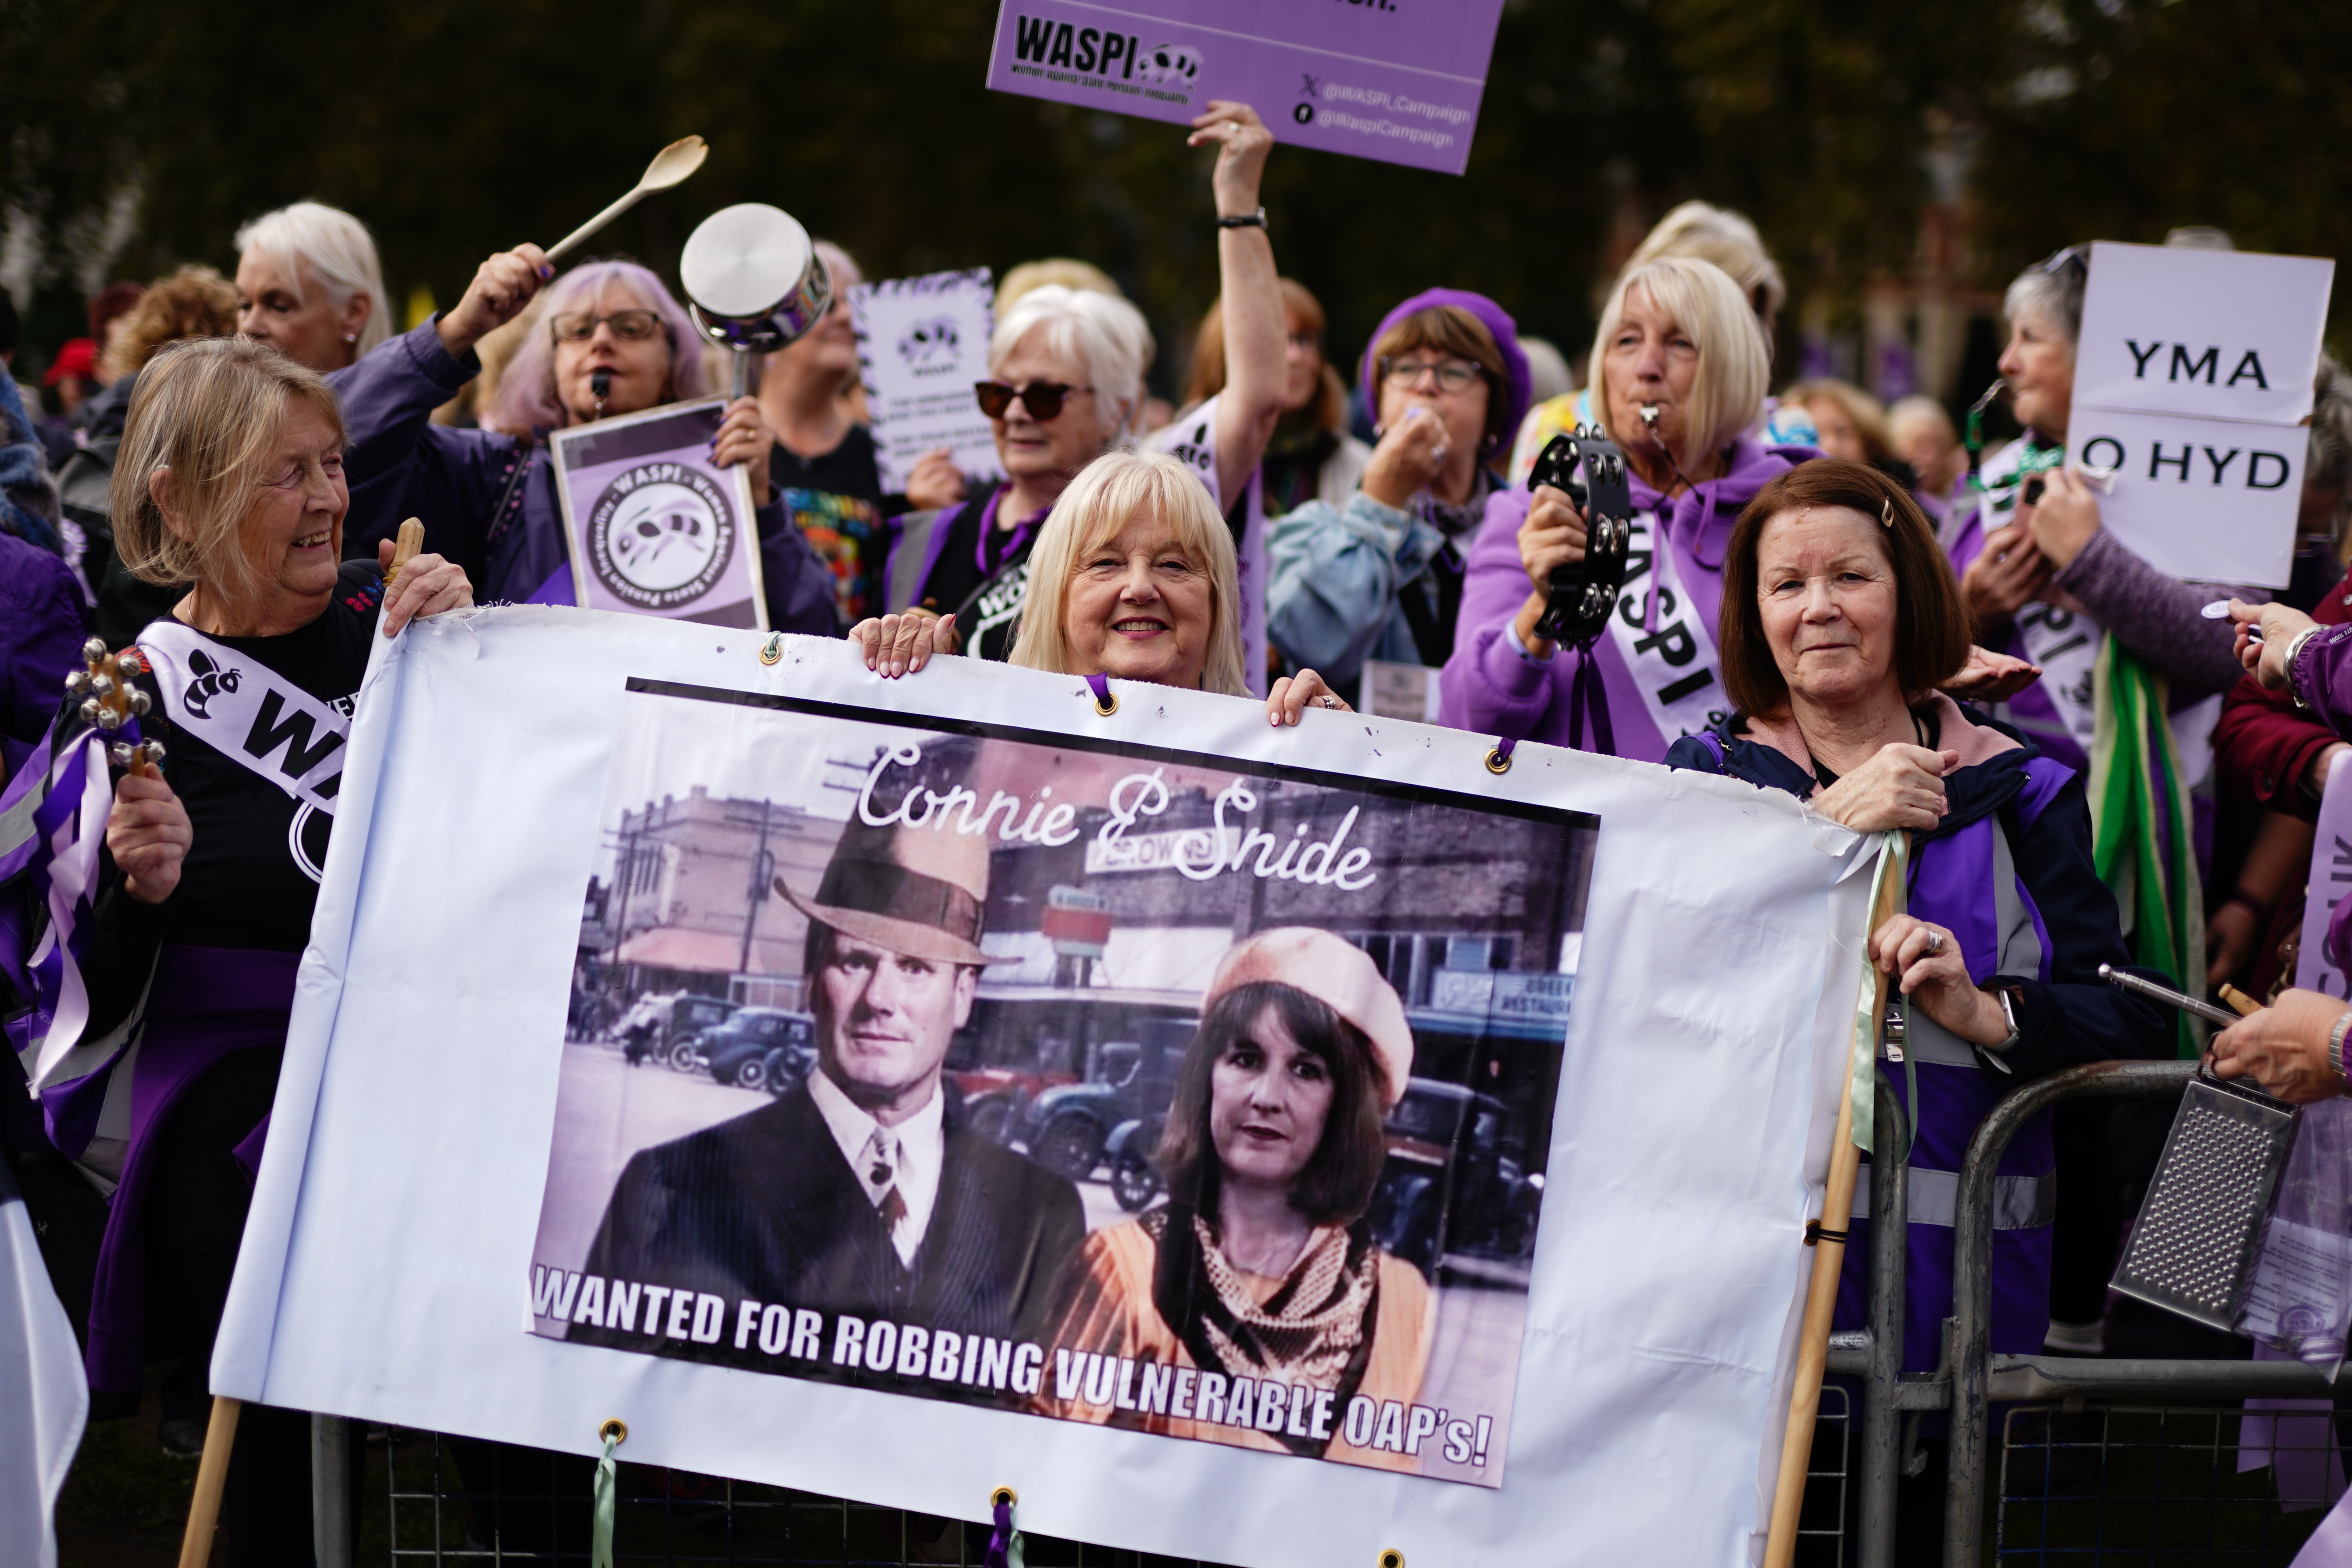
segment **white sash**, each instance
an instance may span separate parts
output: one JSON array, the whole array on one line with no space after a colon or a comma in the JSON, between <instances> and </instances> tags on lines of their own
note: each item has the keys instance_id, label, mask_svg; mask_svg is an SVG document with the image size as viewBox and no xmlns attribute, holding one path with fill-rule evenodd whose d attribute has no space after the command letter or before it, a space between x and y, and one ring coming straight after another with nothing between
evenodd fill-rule
<instances>
[{"instance_id":1,"label":"white sash","mask_svg":"<svg viewBox=\"0 0 2352 1568\"><path fill-rule=\"evenodd\" d=\"M1671 549L1661 541L1657 512L1637 512L1633 516L1626 584L1608 628L1654 724L1665 742L1702 731L1730 707L1710 628L1683 590ZM1651 590L1657 594L1656 632L1644 630Z\"/></svg>"},{"instance_id":2,"label":"white sash","mask_svg":"<svg viewBox=\"0 0 2352 1568\"><path fill-rule=\"evenodd\" d=\"M350 726L348 714L181 623L166 619L152 623L139 637L138 646L152 665L167 716L218 751L318 811L334 814Z\"/></svg>"}]
</instances>

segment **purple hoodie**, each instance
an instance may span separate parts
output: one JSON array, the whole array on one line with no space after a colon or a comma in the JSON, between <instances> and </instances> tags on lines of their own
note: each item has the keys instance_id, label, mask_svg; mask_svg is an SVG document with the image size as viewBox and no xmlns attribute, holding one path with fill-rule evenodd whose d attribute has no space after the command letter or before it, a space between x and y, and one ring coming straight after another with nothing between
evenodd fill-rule
<instances>
[{"instance_id":1,"label":"purple hoodie","mask_svg":"<svg viewBox=\"0 0 2352 1568\"><path fill-rule=\"evenodd\" d=\"M1445 306L1461 308L1477 318L1495 338L1509 379L1505 409L1507 417L1501 426L1506 452L1524 419L1531 398L1531 378L1526 356L1518 342L1514 319L1491 299L1475 292L1439 288L1430 289L1402 301L1383 318L1368 341L1360 366L1359 384L1376 417L1379 399L1375 350L1381 338L1399 322L1419 310Z\"/></svg>"},{"instance_id":2,"label":"purple hoodie","mask_svg":"<svg viewBox=\"0 0 2352 1568\"><path fill-rule=\"evenodd\" d=\"M1528 512L1530 494L1518 487L1494 494L1468 562L1454 654L1442 672L1440 723L1483 733L1568 745L1570 731L1569 691L1579 657L1564 648L1546 666L1520 656L1506 632L1531 592L1516 537ZM1664 529L1677 574L1689 603L1657 604L1650 591L1647 553L1634 550L1618 615L1666 643L1694 617L1710 643L1716 638L1721 599L1721 566L1733 522L1771 478L1818 454L1809 447L1768 447L1744 437L1732 449L1727 473L1673 501ZM1589 655L1599 662L1619 755L1661 763L1676 735L1663 734L1653 721L1614 636L1604 632ZM1636 475L1630 484L1637 521L1663 506L1662 497ZM1728 713L1718 671L1695 666L1682 676L1713 689L1719 718Z\"/></svg>"}]
</instances>

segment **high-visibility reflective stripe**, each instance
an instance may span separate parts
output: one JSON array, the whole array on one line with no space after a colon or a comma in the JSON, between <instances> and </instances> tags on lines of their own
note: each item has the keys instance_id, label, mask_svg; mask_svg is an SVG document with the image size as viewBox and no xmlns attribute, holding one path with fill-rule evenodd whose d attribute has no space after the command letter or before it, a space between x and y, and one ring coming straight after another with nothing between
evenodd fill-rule
<instances>
[{"instance_id":1,"label":"high-visibility reflective stripe","mask_svg":"<svg viewBox=\"0 0 2352 1568\"><path fill-rule=\"evenodd\" d=\"M2054 1219L2057 1190L2055 1172L2038 1176L2000 1176L1995 1179L1993 1199L1995 1230L2022 1230L2051 1225ZM1955 1225L1959 1183L1958 1173L1913 1167L1908 1173L1907 1216L1910 1223L1948 1226ZM1870 1192L1867 1164L1855 1188L1853 1214L1857 1219L1869 1217Z\"/></svg>"}]
</instances>

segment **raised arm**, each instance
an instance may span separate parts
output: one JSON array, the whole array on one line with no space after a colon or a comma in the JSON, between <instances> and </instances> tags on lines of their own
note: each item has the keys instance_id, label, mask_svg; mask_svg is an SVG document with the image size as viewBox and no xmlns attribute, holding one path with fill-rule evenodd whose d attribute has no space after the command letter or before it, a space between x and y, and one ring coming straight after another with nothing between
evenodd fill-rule
<instances>
[{"instance_id":1,"label":"raised arm","mask_svg":"<svg viewBox=\"0 0 2352 1568\"><path fill-rule=\"evenodd\" d=\"M1227 384L1219 403L1216 438L1218 495L1230 506L1260 462L1281 414L1286 378L1286 321L1268 233L1262 223L1220 228L1218 240ZM1259 184L1274 140L1254 110L1244 104L1212 100L1207 112L1195 120L1189 144L1220 143L1221 150L1212 175L1218 217L1248 218L1259 213Z\"/></svg>"}]
</instances>

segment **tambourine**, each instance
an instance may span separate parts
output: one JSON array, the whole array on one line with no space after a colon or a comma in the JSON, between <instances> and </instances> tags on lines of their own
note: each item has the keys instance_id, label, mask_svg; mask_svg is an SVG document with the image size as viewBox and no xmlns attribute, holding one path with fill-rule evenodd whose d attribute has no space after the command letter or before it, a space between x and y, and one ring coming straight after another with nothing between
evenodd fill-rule
<instances>
[{"instance_id":1,"label":"tambourine","mask_svg":"<svg viewBox=\"0 0 2352 1568\"><path fill-rule=\"evenodd\" d=\"M774 353L802 337L818 322L833 301L833 282L805 228L791 216L770 205L751 203L730 206L709 216L692 232L680 256L679 273L695 326L709 341L735 352L732 396L747 395L751 355Z\"/></svg>"}]
</instances>

